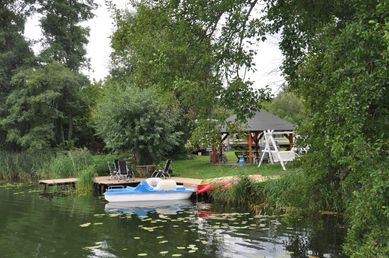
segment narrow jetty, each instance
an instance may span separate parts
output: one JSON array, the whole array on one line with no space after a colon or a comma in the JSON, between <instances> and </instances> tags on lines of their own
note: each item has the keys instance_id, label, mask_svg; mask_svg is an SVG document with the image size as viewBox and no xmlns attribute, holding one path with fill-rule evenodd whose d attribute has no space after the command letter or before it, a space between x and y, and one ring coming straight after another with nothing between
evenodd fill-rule
<instances>
[{"instance_id":1,"label":"narrow jetty","mask_svg":"<svg viewBox=\"0 0 389 258\"><path fill-rule=\"evenodd\" d=\"M93 180L96 191L101 194L109 187L116 186L122 186L137 185L141 181L146 178L133 178L119 179L108 176L100 176L93 179ZM49 186L56 186L54 185L60 186L69 185L74 186L78 180L77 178L65 178L61 179L56 179L40 180L38 184L44 185L45 189ZM176 180L177 184L195 188L196 190L198 185L200 185L202 181L201 179L189 178L176 177L172 177L168 179Z\"/></svg>"}]
</instances>

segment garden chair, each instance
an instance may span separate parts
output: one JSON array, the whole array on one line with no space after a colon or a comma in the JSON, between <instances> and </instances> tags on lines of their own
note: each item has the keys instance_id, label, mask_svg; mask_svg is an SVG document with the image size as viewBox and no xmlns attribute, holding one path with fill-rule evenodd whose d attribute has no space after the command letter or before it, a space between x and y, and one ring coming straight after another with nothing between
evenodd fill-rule
<instances>
[{"instance_id":1,"label":"garden chair","mask_svg":"<svg viewBox=\"0 0 389 258\"><path fill-rule=\"evenodd\" d=\"M123 160L119 160L117 163L118 172L119 180L121 179L134 178L135 176L133 171L128 168L127 162Z\"/></svg>"},{"instance_id":2,"label":"garden chair","mask_svg":"<svg viewBox=\"0 0 389 258\"><path fill-rule=\"evenodd\" d=\"M157 169L152 173L151 177L161 177L165 178L168 177L169 179L172 173L171 164L172 166L172 160L168 159L166 162L164 169Z\"/></svg>"},{"instance_id":3,"label":"garden chair","mask_svg":"<svg viewBox=\"0 0 389 258\"><path fill-rule=\"evenodd\" d=\"M110 176L109 180L116 179L118 179L118 172L116 164L116 159L113 164L113 166L111 166L111 164L108 160L107 162L108 168L110 175Z\"/></svg>"}]
</instances>

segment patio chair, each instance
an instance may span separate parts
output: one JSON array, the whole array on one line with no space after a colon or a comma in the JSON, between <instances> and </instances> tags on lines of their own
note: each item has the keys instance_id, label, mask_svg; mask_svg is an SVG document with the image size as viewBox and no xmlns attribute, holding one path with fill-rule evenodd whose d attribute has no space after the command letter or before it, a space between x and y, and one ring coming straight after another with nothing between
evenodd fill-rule
<instances>
[{"instance_id":1,"label":"patio chair","mask_svg":"<svg viewBox=\"0 0 389 258\"><path fill-rule=\"evenodd\" d=\"M119 160L117 163L118 172L119 180L121 179L134 178L135 176L133 171L128 168L127 162L123 160Z\"/></svg>"},{"instance_id":2,"label":"patio chair","mask_svg":"<svg viewBox=\"0 0 389 258\"><path fill-rule=\"evenodd\" d=\"M169 179L172 173L171 164L172 166L172 160L168 159L165 164L165 165L164 169L157 169L152 173L151 177L161 177L165 178L168 177Z\"/></svg>"},{"instance_id":3,"label":"patio chair","mask_svg":"<svg viewBox=\"0 0 389 258\"><path fill-rule=\"evenodd\" d=\"M111 164L108 160L107 163L108 168L110 175L109 181L110 180L111 180L115 178L118 179L118 172L116 164L116 159L113 164L113 166L111 166Z\"/></svg>"}]
</instances>

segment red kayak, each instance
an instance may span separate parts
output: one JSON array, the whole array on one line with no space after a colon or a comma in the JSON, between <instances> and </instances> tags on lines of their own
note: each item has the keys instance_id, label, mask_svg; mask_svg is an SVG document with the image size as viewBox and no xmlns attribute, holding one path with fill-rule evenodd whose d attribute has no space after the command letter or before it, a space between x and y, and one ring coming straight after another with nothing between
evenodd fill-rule
<instances>
[{"instance_id":1,"label":"red kayak","mask_svg":"<svg viewBox=\"0 0 389 258\"><path fill-rule=\"evenodd\" d=\"M198 185L196 193L199 194L205 193L207 192L211 192L216 188L220 187L224 188L228 188L234 184L238 181L238 177L229 177L225 178L215 179L215 180L205 184ZM262 181L268 178L260 175L250 175L249 178L256 181Z\"/></svg>"},{"instance_id":2,"label":"red kayak","mask_svg":"<svg viewBox=\"0 0 389 258\"><path fill-rule=\"evenodd\" d=\"M215 188L220 187L227 188L234 184L236 180L232 179L226 179L224 180L220 180L216 182L213 182L205 184L198 185L196 193L199 194L201 194L207 192L212 192Z\"/></svg>"}]
</instances>

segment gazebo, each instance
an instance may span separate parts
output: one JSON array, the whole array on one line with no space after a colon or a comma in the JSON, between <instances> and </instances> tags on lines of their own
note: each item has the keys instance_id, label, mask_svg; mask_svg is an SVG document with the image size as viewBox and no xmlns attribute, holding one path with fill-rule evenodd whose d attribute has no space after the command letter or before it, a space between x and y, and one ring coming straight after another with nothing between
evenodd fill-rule
<instances>
[{"instance_id":1,"label":"gazebo","mask_svg":"<svg viewBox=\"0 0 389 258\"><path fill-rule=\"evenodd\" d=\"M285 120L280 118L269 112L264 110L259 110L253 117L247 121L246 126L244 129L247 135L248 151L248 162L252 164L253 158L252 146L254 142L257 152L259 148L259 142L263 135L266 130L272 130L276 133L281 133L288 138L289 144L289 149L293 148L293 132L295 125ZM219 146L219 151L222 155L223 147L223 143L229 135L227 128L221 128L221 140ZM236 121L236 114L227 119L227 121ZM212 158L213 162L217 162L216 154ZM215 153L216 149L212 152Z\"/></svg>"}]
</instances>

